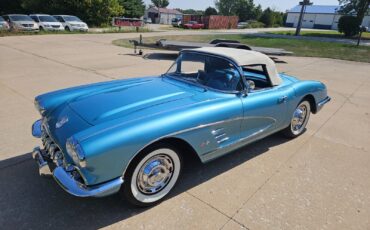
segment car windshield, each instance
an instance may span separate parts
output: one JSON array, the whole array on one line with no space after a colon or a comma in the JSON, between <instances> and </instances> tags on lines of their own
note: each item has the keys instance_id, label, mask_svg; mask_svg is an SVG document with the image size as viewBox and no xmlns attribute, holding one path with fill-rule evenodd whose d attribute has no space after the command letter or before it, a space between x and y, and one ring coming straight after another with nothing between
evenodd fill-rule
<instances>
[{"instance_id":1,"label":"car windshield","mask_svg":"<svg viewBox=\"0 0 370 230\"><path fill-rule=\"evenodd\" d=\"M193 24L197 24L197 22L195 21L191 21L188 23Z\"/></svg>"},{"instance_id":2,"label":"car windshield","mask_svg":"<svg viewBox=\"0 0 370 230\"><path fill-rule=\"evenodd\" d=\"M39 20L42 22L58 22L54 17L50 16L39 16Z\"/></svg>"},{"instance_id":3,"label":"car windshield","mask_svg":"<svg viewBox=\"0 0 370 230\"><path fill-rule=\"evenodd\" d=\"M166 76L172 77L199 85L200 86L204 86L208 88L224 91L234 91L242 89L241 78L239 72L232 63L225 59L217 57L196 53L182 53L171 67L166 74Z\"/></svg>"},{"instance_id":4,"label":"car windshield","mask_svg":"<svg viewBox=\"0 0 370 230\"><path fill-rule=\"evenodd\" d=\"M0 22L5 20L0 16Z\"/></svg>"},{"instance_id":5,"label":"car windshield","mask_svg":"<svg viewBox=\"0 0 370 230\"><path fill-rule=\"evenodd\" d=\"M72 21L76 21L81 22L81 21L78 17L74 16L64 16L64 20L67 21L71 22Z\"/></svg>"},{"instance_id":6,"label":"car windshield","mask_svg":"<svg viewBox=\"0 0 370 230\"><path fill-rule=\"evenodd\" d=\"M12 21L33 21L33 19L26 15L11 15L13 16L9 16Z\"/></svg>"}]
</instances>

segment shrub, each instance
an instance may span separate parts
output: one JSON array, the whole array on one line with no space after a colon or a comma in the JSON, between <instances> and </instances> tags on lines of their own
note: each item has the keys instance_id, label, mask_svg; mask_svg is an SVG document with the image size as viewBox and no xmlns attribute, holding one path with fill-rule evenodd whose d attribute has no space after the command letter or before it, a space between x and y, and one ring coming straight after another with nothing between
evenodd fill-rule
<instances>
[{"instance_id":1,"label":"shrub","mask_svg":"<svg viewBox=\"0 0 370 230\"><path fill-rule=\"evenodd\" d=\"M265 27L265 24L261 22L253 20L249 20L247 21L248 23L245 28L261 28Z\"/></svg>"},{"instance_id":2,"label":"shrub","mask_svg":"<svg viewBox=\"0 0 370 230\"><path fill-rule=\"evenodd\" d=\"M352 37L358 34L359 32L359 27L360 23L358 19L356 17L352 16L343 16L339 19L338 26L338 31L341 33L345 33L343 34L347 37Z\"/></svg>"}]
</instances>

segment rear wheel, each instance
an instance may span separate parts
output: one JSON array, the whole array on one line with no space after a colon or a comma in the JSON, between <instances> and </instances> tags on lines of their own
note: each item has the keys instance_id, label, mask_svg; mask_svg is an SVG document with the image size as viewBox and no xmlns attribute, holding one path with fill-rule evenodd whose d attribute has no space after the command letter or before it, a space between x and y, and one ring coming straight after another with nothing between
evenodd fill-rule
<instances>
[{"instance_id":1,"label":"rear wheel","mask_svg":"<svg viewBox=\"0 0 370 230\"><path fill-rule=\"evenodd\" d=\"M310 116L311 110L310 103L304 99L297 107L294 112L289 126L283 130L283 134L288 137L292 138L296 137L300 135L304 132Z\"/></svg>"},{"instance_id":2,"label":"rear wheel","mask_svg":"<svg viewBox=\"0 0 370 230\"><path fill-rule=\"evenodd\" d=\"M175 185L179 177L182 166L182 160L179 152L173 147L161 144L153 147L146 150L130 165L124 178L125 183L124 183L122 192L124 196L131 204L144 207L156 204L163 200L168 195Z\"/></svg>"},{"instance_id":3,"label":"rear wheel","mask_svg":"<svg viewBox=\"0 0 370 230\"><path fill-rule=\"evenodd\" d=\"M69 27L67 25L65 28L66 31L70 32L71 31Z\"/></svg>"}]
</instances>

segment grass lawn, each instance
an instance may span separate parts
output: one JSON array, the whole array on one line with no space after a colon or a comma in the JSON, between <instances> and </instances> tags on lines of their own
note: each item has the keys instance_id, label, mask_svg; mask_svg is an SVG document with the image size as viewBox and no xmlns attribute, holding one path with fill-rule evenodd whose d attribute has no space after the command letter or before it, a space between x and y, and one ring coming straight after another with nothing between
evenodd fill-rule
<instances>
[{"instance_id":1,"label":"grass lawn","mask_svg":"<svg viewBox=\"0 0 370 230\"><path fill-rule=\"evenodd\" d=\"M278 48L282 48L288 51L294 52L294 56L318 57L339 59L346 60L364 62L370 62L370 47L361 46L359 47L352 45L335 43L312 41L298 40L278 38L264 38L250 37L246 35L191 35L189 36L174 36L152 37L143 39L145 43L154 43L160 39L164 39L181 41L208 42L214 39L226 39L237 40L245 44L252 46L256 46ZM128 39L113 40L113 44L124 47L133 48Z\"/></svg>"},{"instance_id":2,"label":"grass lawn","mask_svg":"<svg viewBox=\"0 0 370 230\"><path fill-rule=\"evenodd\" d=\"M357 39L357 37L350 38L346 37L342 34L337 31L331 30L333 31L321 30L315 30L313 31L301 31L300 35L303 36L321 37L338 38ZM271 32L267 32L273 34L288 35L292 35L292 37L295 33L295 31L275 31ZM370 40L370 32L365 32L363 33L362 34L362 39Z\"/></svg>"}]
</instances>

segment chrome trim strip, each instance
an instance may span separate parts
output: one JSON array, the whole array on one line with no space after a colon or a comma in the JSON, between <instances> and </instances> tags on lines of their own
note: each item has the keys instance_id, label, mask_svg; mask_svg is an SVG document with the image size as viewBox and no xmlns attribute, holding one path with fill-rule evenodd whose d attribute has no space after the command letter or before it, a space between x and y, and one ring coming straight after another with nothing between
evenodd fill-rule
<instances>
[{"instance_id":1,"label":"chrome trim strip","mask_svg":"<svg viewBox=\"0 0 370 230\"><path fill-rule=\"evenodd\" d=\"M323 107L325 104L331 101L331 97L327 96L324 100L320 101L317 105L319 108Z\"/></svg>"},{"instance_id":2,"label":"chrome trim strip","mask_svg":"<svg viewBox=\"0 0 370 230\"><path fill-rule=\"evenodd\" d=\"M221 134L214 137L217 139L218 139L222 137L226 136L226 133Z\"/></svg>"},{"instance_id":3,"label":"chrome trim strip","mask_svg":"<svg viewBox=\"0 0 370 230\"><path fill-rule=\"evenodd\" d=\"M79 197L101 197L110 195L114 193L118 192L124 180L120 177L108 182L95 186L88 187L84 185L73 179L73 177L61 167L56 167L53 173L54 178L57 182L64 190L72 195Z\"/></svg>"},{"instance_id":4,"label":"chrome trim strip","mask_svg":"<svg viewBox=\"0 0 370 230\"><path fill-rule=\"evenodd\" d=\"M226 141L229 140L229 137L226 137L216 142L219 144L221 144L221 143Z\"/></svg>"},{"instance_id":5,"label":"chrome trim strip","mask_svg":"<svg viewBox=\"0 0 370 230\"><path fill-rule=\"evenodd\" d=\"M211 132L213 135L218 135L222 130L223 132L224 128L218 128L220 129L216 129Z\"/></svg>"}]
</instances>

